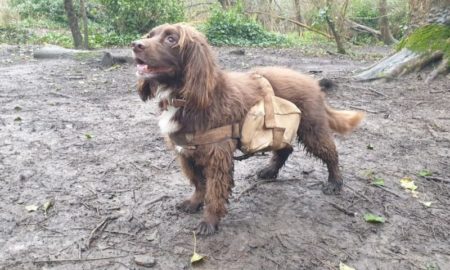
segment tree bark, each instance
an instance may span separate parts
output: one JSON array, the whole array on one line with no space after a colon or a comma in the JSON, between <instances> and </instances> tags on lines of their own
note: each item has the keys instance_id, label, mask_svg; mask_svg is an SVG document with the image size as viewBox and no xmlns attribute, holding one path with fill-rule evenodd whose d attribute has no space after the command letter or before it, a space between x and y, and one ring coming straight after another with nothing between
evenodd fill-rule
<instances>
[{"instance_id":1,"label":"tree bark","mask_svg":"<svg viewBox=\"0 0 450 270\"><path fill-rule=\"evenodd\" d=\"M327 13L325 16L325 18L330 29L334 37L337 47L337 52L341 54L346 54L346 52L342 42L340 34L336 29L335 24L332 18L330 18L330 11L332 8L332 4L331 0L327 0Z\"/></svg>"},{"instance_id":2,"label":"tree bark","mask_svg":"<svg viewBox=\"0 0 450 270\"><path fill-rule=\"evenodd\" d=\"M301 23L305 23L304 20L302 13L302 9L303 9L301 5L300 0L294 0L295 10L295 15L296 21L300 22Z\"/></svg>"},{"instance_id":3,"label":"tree bark","mask_svg":"<svg viewBox=\"0 0 450 270\"><path fill-rule=\"evenodd\" d=\"M387 15L387 0L379 0L379 14L380 12L379 26L383 42L388 45L392 44L396 41L393 37L389 27L389 23Z\"/></svg>"},{"instance_id":4,"label":"tree bark","mask_svg":"<svg viewBox=\"0 0 450 270\"><path fill-rule=\"evenodd\" d=\"M84 36L83 41L84 49L89 49L89 45L88 30L88 21L86 9L85 0L79 0L80 2L80 12L82 16L83 22L83 28Z\"/></svg>"},{"instance_id":5,"label":"tree bark","mask_svg":"<svg viewBox=\"0 0 450 270\"><path fill-rule=\"evenodd\" d=\"M222 7L222 8L227 9L232 6L232 1L230 0L218 0Z\"/></svg>"},{"instance_id":6,"label":"tree bark","mask_svg":"<svg viewBox=\"0 0 450 270\"><path fill-rule=\"evenodd\" d=\"M76 48L81 48L82 46L82 38L80 30L78 23L78 19L74 11L73 2L72 0L64 0L64 7L68 17L69 24L72 34L75 49Z\"/></svg>"}]
</instances>

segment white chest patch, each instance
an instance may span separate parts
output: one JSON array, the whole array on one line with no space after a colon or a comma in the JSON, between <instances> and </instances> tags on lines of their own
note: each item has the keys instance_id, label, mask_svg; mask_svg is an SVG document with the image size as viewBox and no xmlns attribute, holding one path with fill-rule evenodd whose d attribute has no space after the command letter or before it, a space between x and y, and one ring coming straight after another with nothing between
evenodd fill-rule
<instances>
[{"instance_id":1,"label":"white chest patch","mask_svg":"<svg viewBox=\"0 0 450 270\"><path fill-rule=\"evenodd\" d=\"M178 122L173 119L175 115L179 108L175 108L175 107L169 105L168 107L167 105L167 110L162 111L161 116L160 114L158 123L161 133L166 134L168 134L176 132L180 130L181 126ZM156 99L158 103L161 101L169 99L171 95L172 91L172 89L163 88L159 88L156 94Z\"/></svg>"}]
</instances>

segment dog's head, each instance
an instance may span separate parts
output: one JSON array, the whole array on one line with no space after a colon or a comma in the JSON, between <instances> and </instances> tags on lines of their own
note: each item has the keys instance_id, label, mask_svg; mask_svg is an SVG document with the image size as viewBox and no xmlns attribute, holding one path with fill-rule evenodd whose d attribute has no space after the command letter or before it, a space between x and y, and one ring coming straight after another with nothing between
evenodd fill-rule
<instances>
[{"instance_id":1,"label":"dog's head","mask_svg":"<svg viewBox=\"0 0 450 270\"><path fill-rule=\"evenodd\" d=\"M192 106L199 108L204 108L209 105L211 92L215 86L216 82L217 71L215 59L204 35L192 27L182 24L165 24L154 28L145 36L141 39L133 42L132 47L137 67L137 73L139 80L138 86L140 95L143 100L154 97L156 91L152 87L161 84L171 88L179 93Z\"/></svg>"}]
</instances>

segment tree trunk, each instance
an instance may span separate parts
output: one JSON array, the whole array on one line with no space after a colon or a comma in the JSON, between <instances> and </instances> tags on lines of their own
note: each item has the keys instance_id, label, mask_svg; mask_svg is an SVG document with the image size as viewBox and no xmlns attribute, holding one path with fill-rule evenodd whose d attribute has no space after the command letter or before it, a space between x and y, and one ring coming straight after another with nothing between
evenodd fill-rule
<instances>
[{"instance_id":1,"label":"tree trunk","mask_svg":"<svg viewBox=\"0 0 450 270\"><path fill-rule=\"evenodd\" d=\"M332 4L331 0L327 0L327 13L325 16L325 18L329 27L331 32L332 32L334 38L337 46L337 52L341 54L346 54L345 48L344 48L340 34L336 29L335 24L332 18L330 18L330 12L332 8Z\"/></svg>"},{"instance_id":2,"label":"tree trunk","mask_svg":"<svg viewBox=\"0 0 450 270\"><path fill-rule=\"evenodd\" d=\"M83 37L84 45L84 49L89 49L89 45L88 30L88 21L86 9L85 0L79 0L80 2L80 12L82 16L83 21L83 25L84 39Z\"/></svg>"},{"instance_id":3,"label":"tree trunk","mask_svg":"<svg viewBox=\"0 0 450 270\"><path fill-rule=\"evenodd\" d=\"M81 48L82 46L82 38L78 23L78 19L74 11L73 2L72 0L64 0L64 7L67 14L70 28L72 33L74 45L75 48Z\"/></svg>"},{"instance_id":4,"label":"tree trunk","mask_svg":"<svg viewBox=\"0 0 450 270\"><path fill-rule=\"evenodd\" d=\"M296 21L301 22L299 23L304 23L304 19L302 13L302 9L303 9L301 5L300 0L294 0L295 10L295 15Z\"/></svg>"},{"instance_id":5,"label":"tree trunk","mask_svg":"<svg viewBox=\"0 0 450 270\"><path fill-rule=\"evenodd\" d=\"M387 15L387 0L379 0L379 11L380 15L379 26L383 42L388 45L392 44L396 41L393 37L389 27L389 23Z\"/></svg>"},{"instance_id":6,"label":"tree trunk","mask_svg":"<svg viewBox=\"0 0 450 270\"><path fill-rule=\"evenodd\" d=\"M230 0L218 0L221 5L223 9L227 9L232 6L232 1Z\"/></svg>"}]
</instances>

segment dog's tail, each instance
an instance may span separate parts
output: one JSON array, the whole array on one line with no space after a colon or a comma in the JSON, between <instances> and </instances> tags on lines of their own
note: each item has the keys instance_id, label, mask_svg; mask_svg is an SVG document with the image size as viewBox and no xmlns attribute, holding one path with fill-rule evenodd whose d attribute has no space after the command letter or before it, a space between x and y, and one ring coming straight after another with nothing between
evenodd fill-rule
<instances>
[{"instance_id":1,"label":"dog's tail","mask_svg":"<svg viewBox=\"0 0 450 270\"><path fill-rule=\"evenodd\" d=\"M325 92L330 91L336 88L337 88L337 84L331 80L329 79L323 78L318 81L321 90Z\"/></svg>"},{"instance_id":2,"label":"dog's tail","mask_svg":"<svg viewBox=\"0 0 450 270\"><path fill-rule=\"evenodd\" d=\"M346 134L352 131L358 126L365 116L365 113L357 111L340 110L336 110L327 105L325 105L329 126L330 124L331 129L341 134Z\"/></svg>"}]
</instances>

